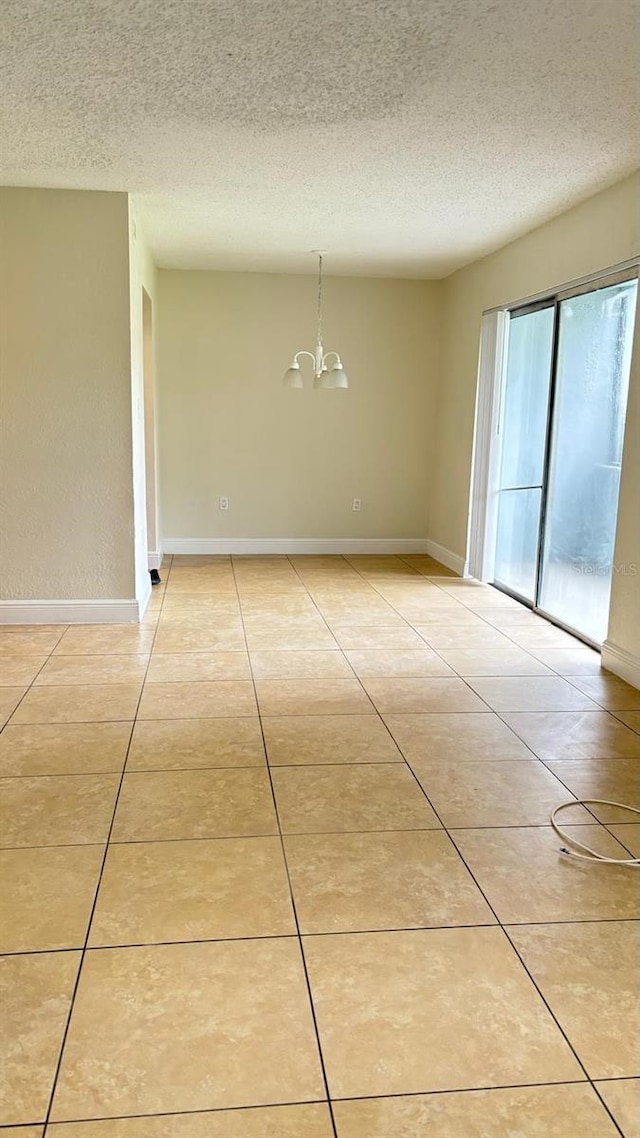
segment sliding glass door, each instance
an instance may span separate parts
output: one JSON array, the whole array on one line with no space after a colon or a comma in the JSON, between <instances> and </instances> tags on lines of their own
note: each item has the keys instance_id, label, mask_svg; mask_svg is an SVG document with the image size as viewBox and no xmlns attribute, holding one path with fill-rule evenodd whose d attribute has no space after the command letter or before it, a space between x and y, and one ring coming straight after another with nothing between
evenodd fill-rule
<instances>
[{"instance_id":1,"label":"sliding glass door","mask_svg":"<svg viewBox=\"0 0 640 1138\"><path fill-rule=\"evenodd\" d=\"M637 288L636 278L553 300L511 313L501 421L501 465L494 583L594 644L600 644L606 638L624 429Z\"/></svg>"}]
</instances>

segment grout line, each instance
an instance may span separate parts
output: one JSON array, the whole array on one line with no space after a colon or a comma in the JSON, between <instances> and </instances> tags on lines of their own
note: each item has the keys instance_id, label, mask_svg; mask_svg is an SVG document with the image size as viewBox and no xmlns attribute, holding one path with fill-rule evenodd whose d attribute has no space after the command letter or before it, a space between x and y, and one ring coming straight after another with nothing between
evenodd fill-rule
<instances>
[{"instance_id":1,"label":"grout line","mask_svg":"<svg viewBox=\"0 0 640 1138\"><path fill-rule=\"evenodd\" d=\"M529 1089L570 1086L583 1086L589 1082L584 1079L565 1079L560 1081L534 1082L473 1087L438 1088L430 1090L414 1092L408 1091L381 1095L337 1096L331 1101L338 1102L366 1102L390 1099L417 1098L435 1095L471 1094L505 1090L515 1090L519 1091ZM125 1121L150 1118L165 1118L187 1117L199 1114L206 1114L214 1116L221 1113L270 1109L278 1109L295 1106L320 1105L327 1105L327 1099L308 1099L243 1106L238 1106L144 1114L134 1114L86 1118L54 1123L59 1126L69 1126L81 1123L96 1123L114 1121ZM622 1076L599 1079L598 1082L618 1083L635 1081L636 1076ZM19 1123L18 1127L43 1125L42 1121L33 1123Z\"/></svg>"},{"instance_id":2,"label":"grout line","mask_svg":"<svg viewBox=\"0 0 640 1138\"><path fill-rule=\"evenodd\" d=\"M35 681L51 658L57 646L64 636L70 626L64 626L55 643L49 652L45 655L45 659L30 683L28 684L18 702L11 712L7 720L0 728L0 736L7 726L17 724L12 724L13 717L34 685ZM8 687L23 687L19 684L17 685L5 685ZM15 657L3 657L3 659L13 659ZM20 656L15 659L25 659Z\"/></svg>"},{"instance_id":3,"label":"grout line","mask_svg":"<svg viewBox=\"0 0 640 1138\"><path fill-rule=\"evenodd\" d=\"M514 830L550 830L549 823L530 824L520 825L451 826L437 825L417 827L378 829L307 830L282 832L284 838L325 837L347 835L405 833L463 833L490 832ZM274 830L257 833L245 834L237 833L225 835L213 834L202 837L183 836L179 837L159 837L132 839L111 839L110 846L142 845L175 842L243 841L278 837L278 832ZM40 849L85 849L92 846L104 846L107 842L93 839L88 842L65 842L54 844L7 846L0 847L0 852ZM591 821L566 823L571 827L592 825ZM423 797L427 795L408 764L413 780L418 781ZM345 768L359 764L344 764ZM399 766L399 763L388 765Z\"/></svg>"},{"instance_id":4,"label":"grout line","mask_svg":"<svg viewBox=\"0 0 640 1138\"><path fill-rule=\"evenodd\" d=\"M268 759L267 745L262 725L262 720L251 658L249 657L254 690L254 696L258 710L264 750L267 758L267 771L280 844L280 848L288 884L290 902L295 923L298 948L303 969L318 1056L334 1138L338 1138L337 1128L331 1103L327 1073L320 1037L312 991L307 966L297 910L286 853L273 781ZM232 568L239 603L241 604L234 564L232 559ZM244 621L241 607L241 617L246 646L248 651Z\"/></svg>"},{"instance_id":5,"label":"grout line","mask_svg":"<svg viewBox=\"0 0 640 1138\"><path fill-rule=\"evenodd\" d=\"M76 998L78 993L79 985L88 948L88 944L103 877L120 796L124 780L127 762L133 736L133 729L142 697L144 686L144 680L141 686L124 761L115 798L111 819L88 921L74 986L72 992L67 1018L61 1040L52 1082L50 1094L44 1121L45 1133L48 1127L62 1064ZM157 625L153 635L152 646L155 641L157 630ZM164 595L160 607L161 612L164 601Z\"/></svg>"},{"instance_id":6,"label":"grout line","mask_svg":"<svg viewBox=\"0 0 640 1138\"><path fill-rule=\"evenodd\" d=\"M512 921L504 922L501 927L499 921L483 921L454 924L394 925L381 927L319 930L301 932L260 934L241 936L200 937L185 939L138 941L116 941L104 944L87 945L86 952L90 953L137 948L171 947L193 944L208 944L284 940L293 940L325 937L385 935L390 932L456 931L462 929L486 928L493 929L500 927L504 930L554 926L568 926L605 924L630 925L640 922L640 918L620 917L616 918L603 918ZM82 952L82 944L48 948L17 949L0 952L0 958ZM0 1125L0 1137L3 1130Z\"/></svg>"}]
</instances>

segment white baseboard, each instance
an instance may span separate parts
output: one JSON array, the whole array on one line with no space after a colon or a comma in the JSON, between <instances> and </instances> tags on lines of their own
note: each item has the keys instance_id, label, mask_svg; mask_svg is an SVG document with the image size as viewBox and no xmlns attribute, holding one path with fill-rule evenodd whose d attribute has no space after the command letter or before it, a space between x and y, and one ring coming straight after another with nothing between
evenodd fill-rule
<instances>
[{"instance_id":1,"label":"white baseboard","mask_svg":"<svg viewBox=\"0 0 640 1138\"><path fill-rule=\"evenodd\" d=\"M459 556L442 546L432 540L428 539L425 543L427 553L433 558L450 569L461 577L468 577L468 564L465 558Z\"/></svg>"},{"instance_id":2,"label":"white baseboard","mask_svg":"<svg viewBox=\"0 0 640 1138\"><path fill-rule=\"evenodd\" d=\"M0 625L29 624L114 624L139 622L144 613L146 603L141 606L136 600L6 600L0 601Z\"/></svg>"},{"instance_id":3,"label":"white baseboard","mask_svg":"<svg viewBox=\"0 0 640 1138\"><path fill-rule=\"evenodd\" d=\"M634 687L640 689L640 657L622 648L607 640L602 644L602 666L623 679Z\"/></svg>"},{"instance_id":4,"label":"white baseboard","mask_svg":"<svg viewBox=\"0 0 640 1138\"><path fill-rule=\"evenodd\" d=\"M334 554L338 555L361 554L386 554L427 553L427 539L370 539L348 538L321 539L268 538L168 538L163 541L164 552L168 554L209 555L293 555Z\"/></svg>"},{"instance_id":5,"label":"white baseboard","mask_svg":"<svg viewBox=\"0 0 640 1138\"><path fill-rule=\"evenodd\" d=\"M161 549L154 551L148 551L148 570L159 570L162 562L163 552Z\"/></svg>"}]
</instances>

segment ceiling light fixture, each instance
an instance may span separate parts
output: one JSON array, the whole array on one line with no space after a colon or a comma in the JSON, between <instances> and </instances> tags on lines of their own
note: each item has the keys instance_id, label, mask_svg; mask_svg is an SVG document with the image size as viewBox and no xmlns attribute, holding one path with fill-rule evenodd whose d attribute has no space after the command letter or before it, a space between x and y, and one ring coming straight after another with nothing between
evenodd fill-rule
<instances>
[{"instance_id":1,"label":"ceiling light fixture","mask_svg":"<svg viewBox=\"0 0 640 1138\"><path fill-rule=\"evenodd\" d=\"M283 386L292 389L303 389L304 384L299 362L300 357L308 356L313 360L314 374L314 380L313 387L319 389L348 388L348 378L342 364L339 354L331 351L325 354L322 342L322 274L323 252L314 249L313 253L318 256L318 309L317 341L315 352L301 350L295 354L291 364L284 374L283 379ZM328 360L333 357L334 361L329 368Z\"/></svg>"}]
</instances>

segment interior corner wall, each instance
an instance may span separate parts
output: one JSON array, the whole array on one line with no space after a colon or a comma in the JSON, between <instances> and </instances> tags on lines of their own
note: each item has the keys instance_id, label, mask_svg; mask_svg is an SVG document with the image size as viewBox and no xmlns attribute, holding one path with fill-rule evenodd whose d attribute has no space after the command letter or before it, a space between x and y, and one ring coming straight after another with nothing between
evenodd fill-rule
<instances>
[{"instance_id":1,"label":"interior corner wall","mask_svg":"<svg viewBox=\"0 0 640 1138\"><path fill-rule=\"evenodd\" d=\"M443 337L429 522L429 538L463 559L466 554L470 504L472 458L481 318L483 311L552 289L636 256L640 249L640 173L637 173L532 231L512 243L443 280ZM638 519L622 517L622 524L637 525Z\"/></svg>"},{"instance_id":2,"label":"interior corner wall","mask_svg":"<svg viewBox=\"0 0 640 1138\"><path fill-rule=\"evenodd\" d=\"M128 217L127 194L121 193L8 188L0 190L1 396L2 443L1 454L2 531L0 537L0 600L133 600L134 584Z\"/></svg>"},{"instance_id":3,"label":"interior corner wall","mask_svg":"<svg viewBox=\"0 0 640 1138\"><path fill-rule=\"evenodd\" d=\"M161 497L164 541L196 539L425 539L432 436L439 362L441 287L438 282L330 277L325 279L324 348L339 351L350 379L350 390L312 390L309 359L304 362L305 390L283 389L282 376L296 350L315 346L317 282L312 276L162 270L158 271L158 376ZM229 498L229 511L219 511L218 498ZM354 497L362 500L361 512L351 510Z\"/></svg>"}]
</instances>

